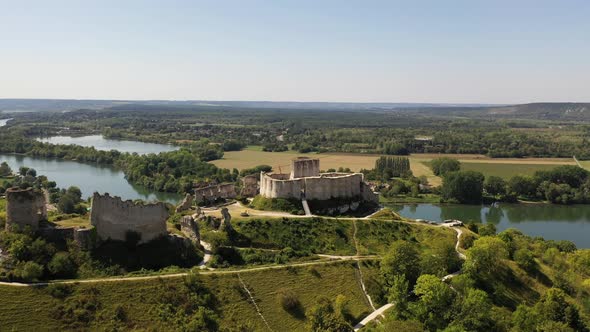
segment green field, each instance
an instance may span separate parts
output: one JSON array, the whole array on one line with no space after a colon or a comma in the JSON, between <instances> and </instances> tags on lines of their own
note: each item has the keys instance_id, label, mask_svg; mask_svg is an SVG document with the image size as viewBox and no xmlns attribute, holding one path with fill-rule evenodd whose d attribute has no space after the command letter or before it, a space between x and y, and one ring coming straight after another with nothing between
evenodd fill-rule
<instances>
[{"instance_id":1,"label":"green field","mask_svg":"<svg viewBox=\"0 0 590 332\"><path fill-rule=\"evenodd\" d=\"M467 163L461 163L461 170L468 170L482 172L486 177L491 176L498 176L505 179L508 179L516 175L532 175L537 171L550 170L560 165L552 164L535 164L513 163L515 164L507 163L479 163L471 162Z\"/></svg>"}]
</instances>

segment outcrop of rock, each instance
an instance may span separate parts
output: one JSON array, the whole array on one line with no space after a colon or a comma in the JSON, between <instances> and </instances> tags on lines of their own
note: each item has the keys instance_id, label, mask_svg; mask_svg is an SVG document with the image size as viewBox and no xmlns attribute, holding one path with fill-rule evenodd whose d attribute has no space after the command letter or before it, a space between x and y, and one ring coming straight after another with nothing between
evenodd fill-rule
<instances>
[{"instance_id":1,"label":"outcrop of rock","mask_svg":"<svg viewBox=\"0 0 590 332\"><path fill-rule=\"evenodd\" d=\"M185 198L183 200L176 208L176 213L178 213L189 210L191 209L193 201L193 196L189 194L186 194Z\"/></svg>"},{"instance_id":2,"label":"outcrop of rock","mask_svg":"<svg viewBox=\"0 0 590 332\"><path fill-rule=\"evenodd\" d=\"M229 232L233 230L231 223L231 216L227 208L225 208L225 207L221 209L222 219L221 224L219 228L220 231L224 231Z\"/></svg>"},{"instance_id":3,"label":"outcrop of rock","mask_svg":"<svg viewBox=\"0 0 590 332\"><path fill-rule=\"evenodd\" d=\"M108 193L104 195L94 193L92 201L91 215L90 220L92 225L95 226L98 237L103 240L111 239L125 241L127 232L133 232L138 233L141 237L139 243L146 243L160 236L167 234L166 223L169 213L164 203L137 204L130 200L124 201L119 197L111 197Z\"/></svg>"},{"instance_id":4,"label":"outcrop of rock","mask_svg":"<svg viewBox=\"0 0 590 332\"><path fill-rule=\"evenodd\" d=\"M192 216L183 216L180 221L181 228L181 232L182 232L190 239L194 242L199 243L200 241L200 232L198 223L194 220Z\"/></svg>"},{"instance_id":5,"label":"outcrop of rock","mask_svg":"<svg viewBox=\"0 0 590 332\"><path fill-rule=\"evenodd\" d=\"M9 188L6 192L6 229L9 230L16 228L23 229L27 227L34 231L39 230L39 222L47 219L46 200L43 192L30 188L25 189L15 188Z\"/></svg>"}]
</instances>

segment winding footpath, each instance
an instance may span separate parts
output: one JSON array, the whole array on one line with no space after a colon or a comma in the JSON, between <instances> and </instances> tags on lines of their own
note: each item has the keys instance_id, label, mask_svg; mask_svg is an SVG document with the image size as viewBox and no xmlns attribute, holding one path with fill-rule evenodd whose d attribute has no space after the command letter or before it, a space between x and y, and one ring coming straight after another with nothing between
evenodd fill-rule
<instances>
[{"instance_id":1,"label":"winding footpath","mask_svg":"<svg viewBox=\"0 0 590 332\"><path fill-rule=\"evenodd\" d=\"M383 317L384 312L393 307L395 303L388 303L383 306L375 310L370 314L364 318L357 324L354 327L354 331L358 331L372 321L379 317ZM466 255L459 251L460 242L460 238L464 230L454 227L450 225L441 224L434 227L445 227L454 229L457 233L457 239L455 247L455 251L462 260L466 260ZM440 280L445 281L449 280L454 277L461 274L461 271L458 271L451 274L445 276Z\"/></svg>"}]
</instances>

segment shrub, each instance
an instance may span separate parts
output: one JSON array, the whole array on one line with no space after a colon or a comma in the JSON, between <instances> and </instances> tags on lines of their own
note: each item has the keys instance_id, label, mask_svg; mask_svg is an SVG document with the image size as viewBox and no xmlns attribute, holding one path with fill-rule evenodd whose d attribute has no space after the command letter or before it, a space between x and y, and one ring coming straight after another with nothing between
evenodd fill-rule
<instances>
[{"instance_id":1,"label":"shrub","mask_svg":"<svg viewBox=\"0 0 590 332\"><path fill-rule=\"evenodd\" d=\"M288 289L279 289L277 293L277 298L278 302L285 311L293 311L299 308L300 304L300 302L296 294L290 290Z\"/></svg>"}]
</instances>

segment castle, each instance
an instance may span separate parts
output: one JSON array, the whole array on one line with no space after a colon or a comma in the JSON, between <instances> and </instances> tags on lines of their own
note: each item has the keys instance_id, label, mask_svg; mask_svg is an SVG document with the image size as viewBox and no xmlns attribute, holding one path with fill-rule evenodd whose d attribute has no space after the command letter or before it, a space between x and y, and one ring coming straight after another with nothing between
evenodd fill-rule
<instances>
[{"instance_id":1,"label":"castle","mask_svg":"<svg viewBox=\"0 0 590 332\"><path fill-rule=\"evenodd\" d=\"M319 159L312 159L305 157L300 157L291 161L291 174L283 173L267 173L261 172L260 177L260 195L267 198L280 198L295 199L316 200L320 201L325 200L345 198L365 202L378 203L378 198L364 181L364 177L362 173L339 173L335 172L325 173L320 173L320 164Z\"/></svg>"}]
</instances>

